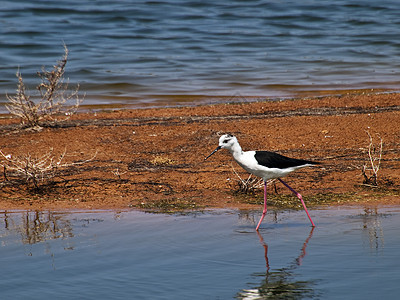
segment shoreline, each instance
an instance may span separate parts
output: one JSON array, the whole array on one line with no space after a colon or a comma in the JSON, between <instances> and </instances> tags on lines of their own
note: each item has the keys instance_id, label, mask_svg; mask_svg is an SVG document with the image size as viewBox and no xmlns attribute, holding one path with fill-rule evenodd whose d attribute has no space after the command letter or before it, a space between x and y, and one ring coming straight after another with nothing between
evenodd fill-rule
<instances>
[{"instance_id":1,"label":"shoreline","mask_svg":"<svg viewBox=\"0 0 400 300\"><path fill-rule=\"evenodd\" d=\"M65 150L65 162L69 164L89 159L96 153L95 157L86 163L59 170L57 176L44 182L39 191L33 192L31 186L7 174L0 176L0 205L4 210L35 209L79 210L84 209L137 209L169 211L192 209L217 208L260 209L263 198L262 188L249 195L236 193L238 179L232 168L245 180L249 175L237 165L226 151L220 151L209 160L203 162L204 157L217 146L219 134L229 132L236 135L244 150L254 149L275 151L286 156L321 161L322 167L309 168L294 172L285 179L302 194L308 208L323 205L383 205L400 204L400 93L364 93L350 95L297 98L275 101L265 101L158 108L129 109L80 113L56 127L48 127L38 131L18 130L17 119L0 119L0 148L4 153L22 157L28 153L33 157L40 157L52 147L55 155L61 155ZM363 186L362 167L368 160L369 139L367 130L377 143L379 138L383 139L382 159L377 188ZM299 202L281 184L268 187L269 206L281 208L298 208Z\"/></svg>"},{"instance_id":2,"label":"shoreline","mask_svg":"<svg viewBox=\"0 0 400 300\"><path fill-rule=\"evenodd\" d=\"M185 108L201 107L213 105L238 104L262 102L301 101L305 99L320 99L328 97L356 96L366 94L384 95L385 94L399 94L400 90L392 88L391 89L377 88L360 88L348 89L340 88L342 89L298 90L285 94L279 95L263 96L255 94L253 95L243 95L239 92L232 95L182 94L160 94L150 98L156 98L149 102L143 101L137 101L141 98L135 97L123 97L124 100L139 102L134 104L121 101L119 97L106 97L107 101L99 104L87 103L87 98L79 107L78 113L93 113L120 110L131 110ZM9 119L13 117L8 112L3 104L4 108L0 107L0 119Z\"/></svg>"}]
</instances>

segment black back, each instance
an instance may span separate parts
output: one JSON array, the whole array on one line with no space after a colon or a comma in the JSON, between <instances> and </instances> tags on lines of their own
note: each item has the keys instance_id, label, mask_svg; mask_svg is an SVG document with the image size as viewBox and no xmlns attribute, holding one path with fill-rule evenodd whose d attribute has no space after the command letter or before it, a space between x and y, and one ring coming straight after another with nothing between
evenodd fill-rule
<instances>
[{"instance_id":1,"label":"black back","mask_svg":"<svg viewBox=\"0 0 400 300\"><path fill-rule=\"evenodd\" d=\"M255 156L255 158L259 164L269 168L277 168L281 169L293 167L300 166L308 164L319 164L318 162L314 162L306 160L290 158L273 152L265 151L256 151Z\"/></svg>"}]
</instances>

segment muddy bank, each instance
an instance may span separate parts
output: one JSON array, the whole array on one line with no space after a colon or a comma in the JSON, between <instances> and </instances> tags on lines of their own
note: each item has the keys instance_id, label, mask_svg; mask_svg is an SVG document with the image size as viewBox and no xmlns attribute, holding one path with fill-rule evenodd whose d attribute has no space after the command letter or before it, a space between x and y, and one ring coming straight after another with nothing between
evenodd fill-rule
<instances>
[{"instance_id":1,"label":"muddy bank","mask_svg":"<svg viewBox=\"0 0 400 300\"><path fill-rule=\"evenodd\" d=\"M144 109L80 113L65 123L36 131L19 129L17 119L0 119L0 149L7 155L38 158L52 150L55 158L65 153L62 160L68 167L58 169L53 179L39 181L39 189L35 189L32 184L16 177L11 172L2 170L0 178L0 208L5 209L127 209L132 207L167 209L217 207L258 208L263 196L262 189L255 190L254 195L235 193L238 187L238 178L234 170L245 180L249 177L233 160L228 152L222 150L204 162L204 158L217 146L219 134L228 132L236 135L244 150L254 149L275 151L288 156L314 160L322 162L321 166L301 170L288 176L285 180L305 196L305 200L309 205L353 203L386 204L400 204L400 94L368 94L364 93L337 97L309 98L280 101L226 104L191 107ZM368 163L368 147L370 142L367 130L377 146L381 137L383 142L381 166L378 175L379 188L374 188L363 185L362 167ZM270 203L277 206L298 207L297 199L279 183L269 185Z\"/></svg>"}]
</instances>

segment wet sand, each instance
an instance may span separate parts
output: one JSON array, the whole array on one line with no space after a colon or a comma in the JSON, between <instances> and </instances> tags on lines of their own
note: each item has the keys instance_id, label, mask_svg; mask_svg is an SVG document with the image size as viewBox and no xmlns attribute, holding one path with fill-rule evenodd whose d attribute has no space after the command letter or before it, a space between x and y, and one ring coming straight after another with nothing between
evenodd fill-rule
<instances>
[{"instance_id":1,"label":"wet sand","mask_svg":"<svg viewBox=\"0 0 400 300\"><path fill-rule=\"evenodd\" d=\"M352 204L381 205L400 203L400 95L392 93L369 94L363 93L326 97L209 105L193 107L138 109L80 113L56 127L46 127L39 131L19 129L17 119L0 118L0 148L6 155L40 157L52 149L57 158L66 150L62 163L71 163L94 158L88 162L60 169L54 178L40 182L40 190L35 190L30 182L24 182L2 168L0 178L0 208L5 209L125 209L132 208L170 210L181 209L224 208L259 208L263 200L263 190L258 188L253 194L237 193L238 178L234 171L245 180L249 175L237 165L226 150L220 151L208 160L203 159L217 146L219 134L230 133L236 135L244 150L268 150L292 157L320 161L321 166L299 170L286 177L286 181L303 195L308 206ZM362 167L368 163L368 146L370 141L367 132L371 134L375 145L379 144L379 136L383 139L382 159L378 177L378 187L363 185ZM299 200L277 181L268 187L270 205L280 207L299 207Z\"/></svg>"}]
</instances>

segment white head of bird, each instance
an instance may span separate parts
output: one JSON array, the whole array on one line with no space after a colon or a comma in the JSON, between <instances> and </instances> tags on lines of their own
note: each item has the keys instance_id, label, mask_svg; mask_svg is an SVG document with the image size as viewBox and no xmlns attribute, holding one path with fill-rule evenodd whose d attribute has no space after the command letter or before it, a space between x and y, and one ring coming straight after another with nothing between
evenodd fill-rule
<instances>
[{"instance_id":1,"label":"white head of bird","mask_svg":"<svg viewBox=\"0 0 400 300\"><path fill-rule=\"evenodd\" d=\"M205 160L208 159L208 158L219 150L222 149L226 149L230 151L232 153L236 152L240 152L242 151L241 146L240 146L236 137L232 135L228 134L223 134L219 139L219 144L217 148L209 155L205 158Z\"/></svg>"}]
</instances>

